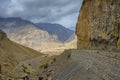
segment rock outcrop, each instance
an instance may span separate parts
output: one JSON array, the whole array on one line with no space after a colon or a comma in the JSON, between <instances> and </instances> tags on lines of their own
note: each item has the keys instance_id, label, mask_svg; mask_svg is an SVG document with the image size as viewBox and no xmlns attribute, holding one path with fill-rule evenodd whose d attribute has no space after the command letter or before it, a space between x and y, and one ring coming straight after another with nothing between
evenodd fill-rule
<instances>
[{"instance_id":1,"label":"rock outcrop","mask_svg":"<svg viewBox=\"0 0 120 80\"><path fill-rule=\"evenodd\" d=\"M100 49L104 50L102 49L108 50L106 49L111 50L116 49L120 49L120 0L83 0L83 3L81 8L80 13L78 20L76 31L77 37L78 35L78 40L77 45L78 49Z\"/></svg>"},{"instance_id":2,"label":"rock outcrop","mask_svg":"<svg viewBox=\"0 0 120 80\"><path fill-rule=\"evenodd\" d=\"M2 31L0 29L0 40L2 40L7 39L7 35Z\"/></svg>"}]
</instances>

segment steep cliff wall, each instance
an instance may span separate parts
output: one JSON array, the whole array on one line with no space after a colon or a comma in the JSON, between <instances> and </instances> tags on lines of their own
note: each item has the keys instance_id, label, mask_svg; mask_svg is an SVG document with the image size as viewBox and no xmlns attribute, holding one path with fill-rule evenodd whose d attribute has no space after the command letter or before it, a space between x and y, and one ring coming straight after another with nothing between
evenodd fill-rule
<instances>
[{"instance_id":1,"label":"steep cliff wall","mask_svg":"<svg viewBox=\"0 0 120 80\"><path fill-rule=\"evenodd\" d=\"M76 31L77 37L78 35L78 40L77 45L78 49L85 49L83 48L88 49L119 49L120 47L120 0L83 0L83 3L81 8L79 18L78 16L78 21Z\"/></svg>"}]
</instances>

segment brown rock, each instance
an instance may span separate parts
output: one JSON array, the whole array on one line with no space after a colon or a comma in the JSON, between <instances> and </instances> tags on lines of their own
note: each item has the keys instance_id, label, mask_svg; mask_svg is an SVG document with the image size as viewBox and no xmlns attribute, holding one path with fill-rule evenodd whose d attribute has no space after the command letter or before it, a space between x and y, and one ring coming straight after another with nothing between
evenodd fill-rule
<instances>
[{"instance_id":1,"label":"brown rock","mask_svg":"<svg viewBox=\"0 0 120 80\"><path fill-rule=\"evenodd\" d=\"M76 33L78 37L77 45L78 49L109 49L107 50L115 49L119 49L120 47L120 0L84 0L80 11L80 15L79 15L77 24Z\"/></svg>"},{"instance_id":2,"label":"brown rock","mask_svg":"<svg viewBox=\"0 0 120 80\"><path fill-rule=\"evenodd\" d=\"M7 37L7 36L4 32L0 30L0 40L6 39Z\"/></svg>"}]
</instances>

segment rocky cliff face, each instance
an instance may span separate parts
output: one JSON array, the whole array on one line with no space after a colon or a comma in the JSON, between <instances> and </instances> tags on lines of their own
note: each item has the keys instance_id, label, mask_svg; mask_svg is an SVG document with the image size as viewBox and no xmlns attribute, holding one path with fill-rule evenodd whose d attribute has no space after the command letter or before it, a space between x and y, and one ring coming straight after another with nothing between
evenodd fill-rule
<instances>
[{"instance_id":1,"label":"rocky cliff face","mask_svg":"<svg viewBox=\"0 0 120 80\"><path fill-rule=\"evenodd\" d=\"M78 20L76 31L77 37L78 35L78 40L77 45L78 49L84 48L89 49L119 49L120 47L120 0L83 0L83 3L81 8L80 13Z\"/></svg>"}]
</instances>

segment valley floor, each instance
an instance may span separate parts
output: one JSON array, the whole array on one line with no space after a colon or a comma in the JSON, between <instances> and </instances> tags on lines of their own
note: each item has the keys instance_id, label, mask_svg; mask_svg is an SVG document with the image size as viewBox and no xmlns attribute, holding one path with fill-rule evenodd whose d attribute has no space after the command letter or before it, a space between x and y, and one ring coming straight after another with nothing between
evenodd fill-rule
<instances>
[{"instance_id":1,"label":"valley floor","mask_svg":"<svg viewBox=\"0 0 120 80\"><path fill-rule=\"evenodd\" d=\"M28 69L28 73L29 71L29 69L34 71L32 72L34 73L30 73L28 75L30 79L35 80L119 80L120 78L120 52L118 51L108 51L90 50L66 50L60 55L56 56L52 56L44 55L40 57L38 57L21 62L17 68L17 69L16 73L20 72L21 68L23 68L23 63L24 64L24 68L25 66L26 68L26 73ZM28 67L26 67L27 66L25 65L30 66Z\"/></svg>"},{"instance_id":2,"label":"valley floor","mask_svg":"<svg viewBox=\"0 0 120 80\"><path fill-rule=\"evenodd\" d=\"M52 68L51 67L47 69L49 70L49 69L53 69L54 73L54 74L50 76L54 78L52 79L59 80L119 80L120 78L120 52L118 51L107 51L91 50L68 50L70 51L65 51L63 54L58 57L55 64L57 66L52 66ZM69 59L68 60L69 55L71 55Z\"/></svg>"}]
</instances>

